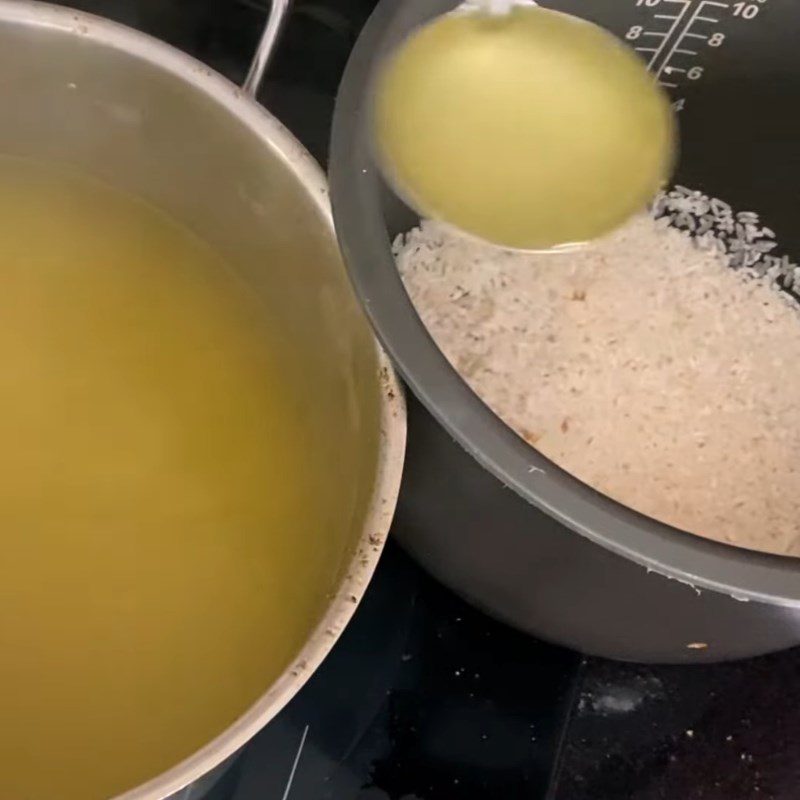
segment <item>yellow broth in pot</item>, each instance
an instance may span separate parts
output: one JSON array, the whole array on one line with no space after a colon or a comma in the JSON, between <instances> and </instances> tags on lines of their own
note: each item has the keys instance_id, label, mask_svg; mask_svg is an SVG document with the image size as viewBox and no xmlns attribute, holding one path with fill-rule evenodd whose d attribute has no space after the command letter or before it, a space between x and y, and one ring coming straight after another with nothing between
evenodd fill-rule
<instances>
[{"instance_id":1,"label":"yellow broth in pot","mask_svg":"<svg viewBox=\"0 0 800 800\"><path fill-rule=\"evenodd\" d=\"M0 799L16 800L101 800L136 786L189 755L233 722L287 666L323 609L337 570L331 525L330 469L347 470L347 454L336 467L317 455L298 386L284 379L291 348L252 295L204 241L145 202L66 168L4 157L0 166L0 616Z\"/></svg>"}]
</instances>

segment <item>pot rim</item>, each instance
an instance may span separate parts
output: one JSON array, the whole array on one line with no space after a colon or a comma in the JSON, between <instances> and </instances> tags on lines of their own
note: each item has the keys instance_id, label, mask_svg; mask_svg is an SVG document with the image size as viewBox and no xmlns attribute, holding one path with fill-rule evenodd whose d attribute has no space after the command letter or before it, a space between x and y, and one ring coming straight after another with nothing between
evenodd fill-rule
<instances>
[{"instance_id":1,"label":"pot rim","mask_svg":"<svg viewBox=\"0 0 800 800\"><path fill-rule=\"evenodd\" d=\"M340 584L325 613L291 664L254 704L220 734L186 759L145 783L118 796L113 800L151 800L167 798L190 785L236 752L282 710L322 662L353 615L374 572L385 543L397 501L405 454L406 420L404 395L392 366L376 341L376 378L380 393L380 411L378 453L373 492L363 525ZM320 166L289 130L244 91L201 62L162 41L111 20L64 7L28 0L0 0L0 20L25 26L49 28L101 43L145 61L199 90L255 134L274 156L282 160L302 185L319 210L321 218L335 239L326 178Z\"/></svg>"},{"instance_id":2,"label":"pot rim","mask_svg":"<svg viewBox=\"0 0 800 800\"><path fill-rule=\"evenodd\" d=\"M713 590L743 601L756 601L800 609L800 559L743 549L683 532L645 516L605 496L564 471L525 442L485 405L445 358L419 318L397 272L383 215L383 184L372 155L368 124L371 80L384 49L427 18L452 9L453 0L432 0L420 13L420 5L390 3L385 0L376 7L353 48L340 85L333 121L329 175L335 225L350 277L382 345L417 398L460 445L503 484L565 526L597 544L660 575L686 583L697 591Z\"/></svg>"}]
</instances>

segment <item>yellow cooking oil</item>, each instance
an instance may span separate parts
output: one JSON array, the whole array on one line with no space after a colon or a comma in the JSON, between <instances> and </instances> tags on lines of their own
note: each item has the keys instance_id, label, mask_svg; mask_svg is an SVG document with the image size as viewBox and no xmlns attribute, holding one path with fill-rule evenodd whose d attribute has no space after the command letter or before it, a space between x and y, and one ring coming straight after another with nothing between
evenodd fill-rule
<instances>
[{"instance_id":1,"label":"yellow cooking oil","mask_svg":"<svg viewBox=\"0 0 800 800\"><path fill-rule=\"evenodd\" d=\"M0 157L0 731L0 800L104 800L156 776L212 739L240 715L287 665L318 611L320 596L308 583L323 574L314 550L321 512L303 485L309 461L298 444L307 438L296 400L281 380L279 356L251 298L209 246L152 206L67 168Z\"/></svg>"}]
</instances>

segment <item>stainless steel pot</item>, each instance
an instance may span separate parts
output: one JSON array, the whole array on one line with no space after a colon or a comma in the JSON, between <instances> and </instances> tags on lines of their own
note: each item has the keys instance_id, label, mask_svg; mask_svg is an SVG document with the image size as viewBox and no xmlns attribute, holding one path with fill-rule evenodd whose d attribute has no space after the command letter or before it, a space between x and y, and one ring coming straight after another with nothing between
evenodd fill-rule
<instances>
[{"instance_id":1,"label":"stainless steel pot","mask_svg":"<svg viewBox=\"0 0 800 800\"><path fill-rule=\"evenodd\" d=\"M800 560L744 551L672 530L600 495L551 463L506 427L475 395L438 350L412 306L393 262L391 240L418 220L385 186L373 161L368 120L370 83L381 58L417 25L456 6L455 0L381 0L353 50L340 87L334 122L330 162L331 191L337 232L351 277L377 333L417 400L409 405L409 452L395 532L410 552L436 576L478 606L527 632L586 652L619 659L686 663L737 658L800 644ZM785 105L774 106L766 87L783 86L776 76L796 74L795 62L773 62L768 57L782 40L774 29L766 40L746 41L741 66L761 103L753 117L752 141L761 142L772 112L777 127L785 117ZM730 124L712 135L714 120L704 115L697 127L683 126L688 185L706 185L708 165L749 162L750 152L728 143ZM727 84L723 74L707 105L717 119L723 106L738 120L749 115L738 110L743 80L736 73ZM794 214L797 177L787 156L763 174L754 154L752 170L772 190L774 174L789 173L792 195L782 197L787 213ZM630 11L633 3L575 1L546 3L591 18L604 10ZM780 28L792 36L795 14L786 7ZM741 193L755 178L729 170ZM797 53L794 38L781 52ZM788 152L796 153L796 137Z\"/></svg>"},{"instance_id":2,"label":"stainless steel pot","mask_svg":"<svg viewBox=\"0 0 800 800\"><path fill-rule=\"evenodd\" d=\"M245 90L239 89L200 63L162 43L124 27L63 8L17 0L0 0L0 152L67 162L154 203L216 247L260 299L272 322L293 348L296 370L285 379L297 382L307 400L303 408L316 447L314 458L330 464L330 517L336 521L330 532L330 573L320 577L327 591L320 605L318 619L292 664L228 730L170 771L120 796L126 800L200 797L201 788L185 788L229 758L289 701L330 649L351 616L375 567L393 514L404 454L405 411L401 392L360 311L342 267L331 220L324 177L314 160L282 125L255 102L253 96L287 7L284 0L274 6Z\"/></svg>"}]
</instances>

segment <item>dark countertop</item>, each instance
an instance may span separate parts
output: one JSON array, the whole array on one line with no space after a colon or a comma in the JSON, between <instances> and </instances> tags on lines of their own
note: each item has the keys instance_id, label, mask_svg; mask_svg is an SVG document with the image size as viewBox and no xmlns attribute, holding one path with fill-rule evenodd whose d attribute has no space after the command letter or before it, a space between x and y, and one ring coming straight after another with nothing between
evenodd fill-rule
<instances>
[{"instance_id":1,"label":"dark countertop","mask_svg":"<svg viewBox=\"0 0 800 800\"><path fill-rule=\"evenodd\" d=\"M800 649L785 653L731 664L684 667L648 667L589 660L581 669L580 684L559 765L559 785L554 800L748 800L796 800L800 793Z\"/></svg>"}]
</instances>

